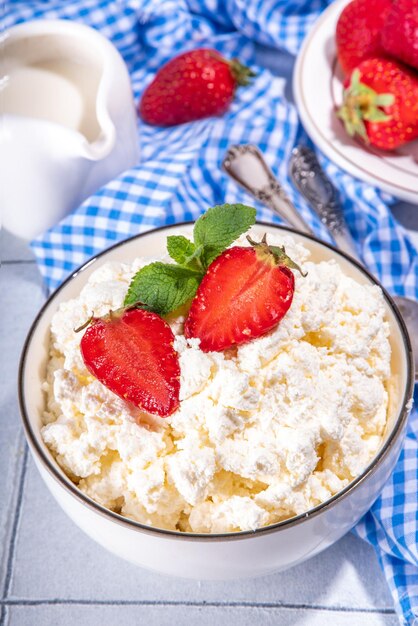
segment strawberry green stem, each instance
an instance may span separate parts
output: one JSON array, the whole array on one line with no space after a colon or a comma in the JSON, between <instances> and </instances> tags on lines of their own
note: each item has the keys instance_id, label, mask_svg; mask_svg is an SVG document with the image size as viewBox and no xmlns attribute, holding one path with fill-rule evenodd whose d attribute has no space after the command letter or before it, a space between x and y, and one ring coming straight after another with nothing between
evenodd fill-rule
<instances>
[{"instance_id":1,"label":"strawberry green stem","mask_svg":"<svg viewBox=\"0 0 418 626\"><path fill-rule=\"evenodd\" d=\"M237 58L233 58L229 60L225 58L220 54L217 53L212 55L217 59L227 64L228 65L235 80L237 84L241 86L245 86L250 83L250 79L256 76L256 73L251 70L251 69L240 62Z\"/></svg>"},{"instance_id":2,"label":"strawberry green stem","mask_svg":"<svg viewBox=\"0 0 418 626\"><path fill-rule=\"evenodd\" d=\"M145 310L149 310L149 307L143 303L138 301L126 306L124 306L114 310L110 310L104 315L96 318L93 311L91 315L83 324L73 330L76 333L80 332L86 328L95 320L100 319L106 321L111 321L115 319L120 318L126 311L138 308L142 308Z\"/></svg>"},{"instance_id":3,"label":"strawberry green stem","mask_svg":"<svg viewBox=\"0 0 418 626\"><path fill-rule=\"evenodd\" d=\"M250 83L250 79L256 76L256 73L246 66L241 63L237 58L233 58L228 62L232 73L238 85L242 86L246 86Z\"/></svg>"},{"instance_id":4,"label":"strawberry green stem","mask_svg":"<svg viewBox=\"0 0 418 626\"><path fill-rule=\"evenodd\" d=\"M369 143L366 127L364 121L375 122L384 122L390 120L391 116L386 114L381 107L391 106L394 102L395 98L393 94L389 93L378 93L366 85L360 82L360 73L357 68L352 74L350 84L344 92L343 104L338 110L337 115L343 122L347 132L351 137L356 134L360 135L365 142Z\"/></svg>"},{"instance_id":5,"label":"strawberry green stem","mask_svg":"<svg viewBox=\"0 0 418 626\"><path fill-rule=\"evenodd\" d=\"M284 266L297 271L304 277L306 277L307 273L303 273L299 265L294 262L286 253L284 246L272 246L267 244L267 236L265 233L261 241L262 242L255 242L248 234L246 238L248 241L260 255L273 262L277 265Z\"/></svg>"},{"instance_id":6,"label":"strawberry green stem","mask_svg":"<svg viewBox=\"0 0 418 626\"><path fill-rule=\"evenodd\" d=\"M91 314L91 315L83 324L76 328L74 330L75 333L79 333L90 325L94 318L94 313Z\"/></svg>"}]
</instances>

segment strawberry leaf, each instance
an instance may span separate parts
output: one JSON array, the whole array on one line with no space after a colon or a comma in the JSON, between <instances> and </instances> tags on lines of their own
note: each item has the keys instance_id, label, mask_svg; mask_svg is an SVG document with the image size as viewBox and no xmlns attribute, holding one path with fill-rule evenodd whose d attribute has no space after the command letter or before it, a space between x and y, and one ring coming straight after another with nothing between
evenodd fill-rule
<instances>
[{"instance_id":1,"label":"strawberry leaf","mask_svg":"<svg viewBox=\"0 0 418 626\"><path fill-rule=\"evenodd\" d=\"M202 278L202 274L191 269L184 268L177 265L155 262L140 269L132 280L124 301L124 306L129 306L141 302L140 308L148 309L160 315L166 315L188 301L194 296Z\"/></svg>"},{"instance_id":2,"label":"strawberry leaf","mask_svg":"<svg viewBox=\"0 0 418 626\"><path fill-rule=\"evenodd\" d=\"M395 97L394 94L390 93L381 93L376 96L375 100L375 104L378 106L383 106L381 107L389 106L393 105L395 101Z\"/></svg>"},{"instance_id":3,"label":"strawberry leaf","mask_svg":"<svg viewBox=\"0 0 418 626\"><path fill-rule=\"evenodd\" d=\"M369 111L364 113L363 116L365 120L374 122L387 121L391 119L391 116L390 116L386 114L381 110L377 108L373 109Z\"/></svg>"},{"instance_id":4,"label":"strawberry leaf","mask_svg":"<svg viewBox=\"0 0 418 626\"><path fill-rule=\"evenodd\" d=\"M218 205L209 209L196 221L193 232L195 245L204 247L201 257L202 264L205 268L242 234L248 230L255 222L256 216L256 212L254 208L239 204L230 205L226 204Z\"/></svg>"}]
</instances>

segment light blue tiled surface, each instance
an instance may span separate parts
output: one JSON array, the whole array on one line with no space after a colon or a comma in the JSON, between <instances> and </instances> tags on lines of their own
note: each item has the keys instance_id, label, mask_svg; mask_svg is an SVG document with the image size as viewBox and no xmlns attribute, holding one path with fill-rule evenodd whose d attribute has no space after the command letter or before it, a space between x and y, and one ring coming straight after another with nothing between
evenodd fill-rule
<instances>
[{"instance_id":1,"label":"light blue tiled surface","mask_svg":"<svg viewBox=\"0 0 418 626\"><path fill-rule=\"evenodd\" d=\"M0 582L6 577L7 561L10 539L13 533L14 513L16 508L18 493L17 487L25 449L23 434L20 427L17 405L16 376L20 349L32 318L44 299L37 268L34 263L24 263L16 262L11 264L4 264L0 272L0 300L1 304L0 329L0 471ZM11 243L13 239L4 235L1 243ZM16 245L17 253L20 257L19 245Z\"/></svg>"}]
</instances>

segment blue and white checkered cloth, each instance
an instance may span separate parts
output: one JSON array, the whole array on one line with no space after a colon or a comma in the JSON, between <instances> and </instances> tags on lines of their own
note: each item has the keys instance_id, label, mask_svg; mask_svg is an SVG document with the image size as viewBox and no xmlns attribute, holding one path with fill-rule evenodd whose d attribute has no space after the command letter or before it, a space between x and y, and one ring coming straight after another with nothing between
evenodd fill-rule
<instances>
[{"instance_id":1,"label":"blue and white checkered cloth","mask_svg":"<svg viewBox=\"0 0 418 626\"><path fill-rule=\"evenodd\" d=\"M272 212L251 199L221 171L220 164L228 145L243 143L257 144L305 219L319 236L327 238L319 221L292 188L287 177L287 164L291 150L297 142L310 143L299 122L294 106L286 100L283 79L276 78L266 69L256 68L257 76L249 87L239 89L231 109L221 118L212 118L168 129L150 127L138 120L138 135L141 153L140 163L106 185L74 212L31 244L48 287L56 288L69 273L91 256L120 240L155 227L196 218L209 206L225 202L255 204L259 220L280 221ZM304 36L329 0L74 0L10 0L4 22L6 27L26 20L63 18L82 22L100 30L120 51L129 69L136 101L163 62L184 50L199 47L215 47L227 57L238 56L241 61L254 67L255 46L261 44L296 54ZM374 546L392 591L401 623L418 624L418 416L416 412L411 417L406 443L394 473L376 503L353 531ZM388 207L393 201L389 196L353 178L319 155L327 173L339 189L347 220L369 268L392 293L418 298L418 267L417 254L403 228L394 220Z\"/></svg>"}]
</instances>

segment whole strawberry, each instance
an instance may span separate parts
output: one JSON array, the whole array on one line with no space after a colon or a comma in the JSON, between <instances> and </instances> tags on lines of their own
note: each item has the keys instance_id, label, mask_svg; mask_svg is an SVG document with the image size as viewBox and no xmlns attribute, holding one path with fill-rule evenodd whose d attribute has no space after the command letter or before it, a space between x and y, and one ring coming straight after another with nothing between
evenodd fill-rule
<instances>
[{"instance_id":1,"label":"whole strawberry","mask_svg":"<svg viewBox=\"0 0 418 626\"><path fill-rule=\"evenodd\" d=\"M291 306L294 290L294 276L288 267L300 270L285 253L283 248L268 245L265 238L258 244L248 237L252 247L233 247L226 250L212 262L199 287L191 305L185 324L185 337L190 338L199 338L201 351L221 351L246 342L265 334L277 325Z\"/></svg>"},{"instance_id":2,"label":"whole strawberry","mask_svg":"<svg viewBox=\"0 0 418 626\"><path fill-rule=\"evenodd\" d=\"M80 349L85 364L90 373L115 394L147 412L164 417L174 412L179 406L180 378L180 369L178 356L173 347L174 336L169 325L158 314L140 309L133 309L110 313L103 318L93 318L81 340Z\"/></svg>"},{"instance_id":3,"label":"whole strawberry","mask_svg":"<svg viewBox=\"0 0 418 626\"><path fill-rule=\"evenodd\" d=\"M350 80L346 82L343 103L337 114L344 123L347 131L350 136L357 134L367 143L385 150L393 150L404 144L413 140L418 137L418 75L406 67L394 61L376 57L364 61L352 72Z\"/></svg>"},{"instance_id":4,"label":"whole strawberry","mask_svg":"<svg viewBox=\"0 0 418 626\"><path fill-rule=\"evenodd\" d=\"M215 115L222 115L229 107L234 97L236 89L239 85L247 85L250 77L255 75L250 69L244 66L236 59L228 60L222 57L215 49L196 49L184 53L172 59L158 71L154 79L144 92L139 105L139 112L143 120L150 124L162 126L170 126L184 123Z\"/></svg>"},{"instance_id":5,"label":"whole strawberry","mask_svg":"<svg viewBox=\"0 0 418 626\"><path fill-rule=\"evenodd\" d=\"M381 40L383 49L390 55L418 69L418 0L395 0L387 14L381 34Z\"/></svg>"},{"instance_id":6,"label":"whole strawberry","mask_svg":"<svg viewBox=\"0 0 418 626\"><path fill-rule=\"evenodd\" d=\"M383 27L386 18L391 8L391 0L353 0L343 10L338 21L336 31L336 40L338 60L345 74L350 73L359 63L368 58L381 55L383 51L380 39L380 32Z\"/></svg>"}]
</instances>

